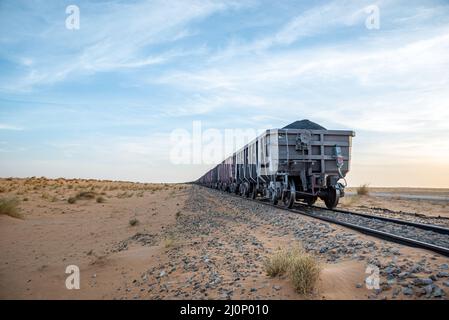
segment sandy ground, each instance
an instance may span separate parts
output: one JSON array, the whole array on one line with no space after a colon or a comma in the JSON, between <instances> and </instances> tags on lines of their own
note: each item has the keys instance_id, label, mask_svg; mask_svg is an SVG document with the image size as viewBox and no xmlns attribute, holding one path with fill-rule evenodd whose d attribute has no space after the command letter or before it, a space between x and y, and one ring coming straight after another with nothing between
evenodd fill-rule
<instances>
[{"instance_id":1,"label":"sandy ground","mask_svg":"<svg viewBox=\"0 0 449 320\"><path fill-rule=\"evenodd\" d=\"M341 227L320 223L311 218L288 214L211 190L188 185L160 185L80 180L2 179L0 183L0 198L16 197L20 200L19 207L22 219L0 214L0 298L5 299L262 299L409 299L424 298L421 289L410 284L415 279L446 271L447 258L426 251L384 242ZM322 268L318 285L313 295L303 296L296 293L287 277L269 278L264 271L264 260L277 249L298 245L315 254ZM447 214L447 209L439 204L402 200L399 205L390 199L365 196L343 201L343 207L363 209L374 207L398 211L403 210L432 215ZM366 267L374 261L380 266L382 290L373 291L365 287ZM65 286L65 270L68 265L78 265L81 273L81 290L68 290ZM384 276L387 267L414 268L420 267L413 272L413 278L387 282ZM86 190L94 194L93 199L78 199L71 205L67 200ZM321 238L325 238L325 244L338 243L337 247L324 254L320 254ZM449 279L442 276L434 281L437 286L449 293L443 282ZM416 292L411 295L402 292L408 285ZM133 226L129 223L133 218L139 221ZM102 197L105 202L96 202L97 197ZM352 250L353 243L358 243L357 250ZM312 239L315 234L324 236Z\"/></svg>"}]
</instances>

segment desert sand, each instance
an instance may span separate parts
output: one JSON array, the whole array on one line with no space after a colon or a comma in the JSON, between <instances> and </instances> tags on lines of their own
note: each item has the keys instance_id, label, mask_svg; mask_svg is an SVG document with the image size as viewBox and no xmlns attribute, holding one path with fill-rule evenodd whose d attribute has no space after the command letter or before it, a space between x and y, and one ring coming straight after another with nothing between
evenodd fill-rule
<instances>
[{"instance_id":1,"label":"desert sand","mask_svg":"<svg viewBox=\"0 0 449 320\"><path fill-rule=\"evenodd\" d=\"M18 198L19 218L0 214L0 299L427 299L445 299L449 290L445 284L449 279L445 276L448 259L428 251L406 247L367 236L348 229L247 201L212 190L186 184L141 184L106 181L33 178L29 179L0 179L0 198ZM279 248L300 247L316 256L321 266L320 278L315 291L307 296L299 295L285 276L269 278L264 271L264 261ZM429 201L353 195L342 200L342 207L429 221L447 224L448 209L445 204ZM65 285L67 265L77 265L80 269L82 287L78 290L68 290ZM377 290L365 288L366 266L374 264L380 268L381 288ZM432 276L435 280L429 294L424 287L415 284L416 279L426 279Z\"/></svg>"}]
</instances>

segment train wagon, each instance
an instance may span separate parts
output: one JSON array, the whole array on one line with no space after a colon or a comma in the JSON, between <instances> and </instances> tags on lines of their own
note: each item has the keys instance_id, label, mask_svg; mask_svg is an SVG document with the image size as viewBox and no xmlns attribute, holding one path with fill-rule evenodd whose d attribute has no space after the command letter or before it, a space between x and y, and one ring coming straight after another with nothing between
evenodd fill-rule
<instances>
[{"instance_id":1,"label":"train wagon","mask_svg":"<svg viewBox=\"0 0 449 320\"><path fill-rule=\"evenodd\" d=\"M318 198L322 199L328 208L335 208L338 204L340 198L344 196L344 189L346 185L345 177L350 168L352 137L356 136L353 131L341 130L328 130L321 126L308 120L300 120L280 129L269 129L237 151L197 180L198 184L238 194L245 197L255 198L260 197L268 199L274 204L279 204L286 207L291 208L296 201L301 201L313 206Z\"/></svg>"}]
</instances>

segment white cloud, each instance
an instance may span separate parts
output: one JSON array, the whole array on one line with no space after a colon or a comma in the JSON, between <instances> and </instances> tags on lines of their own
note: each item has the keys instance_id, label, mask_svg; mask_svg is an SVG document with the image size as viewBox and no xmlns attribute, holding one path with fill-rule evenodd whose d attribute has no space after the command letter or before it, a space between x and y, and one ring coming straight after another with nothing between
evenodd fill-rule
<instances>
[{"instance_id":1,"label":"white cloud","mask_svg":"<svg viewBox=\"0 0 449 320\"><path fill-rule=\"evenodd\" d=\"M81 7L81 28L77 31L70 31L63 28L56 13L53 19L47 19L47 25L35 21L36 32L35 37L39 43L39 47L27 53L31 55L21 62L29 68L26 74L9 80L0 86L7 91L26 91L38 86L53 84L66 79L70 76L128 68L136 68L165 63L176 57L191 54L198 54L201 48L195 50L180 48L149 54L158 45L170 42L174 42L194 34L188 30L188 24L223 10L242 7L242 5L231 1L193 0L186 1L182 0L168 1L158 1L141 1L130 3L121 3L115 2L106 4L84 3ZM3 42L9 42L20 41L21 34L19 29L17 39L3 39ZM39 10L30 6L29 10ZM52 11L46 14L51 15Z\"/></svg>"},{"instance_id":2,"label":"white cloud","mask_svg":"<svg viewBox=\"0 0 449 320\"><path fill-rule=\"evenodd\" d=\"M366 1L334 1L324 5L316 6L301 13L286 23L278 30L273 32L269 35L245 42L232 39L226 48L222 50L210 58L211 63L221 60L243 55L262 53L274 47L287 47L300 40L334 32L338 28L351 26L357 24L363 27L363 22L367 15L364 11L364 7L369 3ZM374 3L368 2L372 5Z\"/></svg>"},{"instance_id":3,"label":"white cloud","mask_svg":"<svg viewBox=\"0 0 449 320\"><path fill-rule=\"evenodd\" d=\"M342 118L343 123L348 121L347 113L355 113L359 115L353 123L376 131L385 129L377 120L388 118L398 122L396 127L403 131L408 128L413 117L427 119L433 116L433 111L446 116L447 96L442 89L449 87L449 79L446 75L449 70L449 29L442 29L440 34L424 40L417 40L405 43L393 38L388 46L379 47L371 46L367 42L365 49L361 49L365 43L336 47L325 46L317 50L290 50L245 60L237 59L220 65L206 66L194 71L177 71L169 73L154 81L194 93L194 100L181 107L191 112L205 113L222 108L238 108L245 106L269 113L278 113L276 106L281 106L287 112L316 103L322 103L317 112L330 108L329 118Z\"/></svg>"},{"instance_id":4,"label":"white cloud","mask_svg":"<svg viewBox=\"0 0 449 320\"><path fill-rule=\"evenodd\" d=\"M23 128L19 126L13 125L2 123L0 123L0 130L5 130L22 131L23 129Z\"/></svg>"}]
</instances>

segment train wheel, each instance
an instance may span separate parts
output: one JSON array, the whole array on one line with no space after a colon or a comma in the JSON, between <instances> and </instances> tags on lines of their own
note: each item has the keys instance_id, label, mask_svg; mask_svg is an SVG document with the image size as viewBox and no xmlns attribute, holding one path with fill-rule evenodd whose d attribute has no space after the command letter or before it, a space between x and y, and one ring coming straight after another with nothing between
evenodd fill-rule
<instances>
[{"instance_id":1,"label":"train wheel","mask_svg":"<svg viewBox=\"0 0 449 320\"><path fill-rule=\"evenodd\" d=\"M250 195L250 185L246 183L245 186L245 191L244 195L247 199Z\"/></svg>"},{"instance_id":2,"label":"train wheel","mask_svg":"<svg viewBox=\"0 0 449 320\"><path fill-rule=\"evenodd\" d=\"M242 197L245 197L246 193L246 188L245 184L241 184L239 190L240 188L239 193Z\"/></svg>"},{"instance_id":3,"label":"train wheel","mask_svg":"<svg viewBox=\"0 0 449 320\"><path fill-rule=\"evenodd\" d=\"M338 204L340 196L340 190L332 187L329 187L327 196L324 200L325 203L327 208L330 209L334 209Z\"/></svg>"},{"instance_id":4,"label":"train wheel","mask_svg":"<svg viewBox=\"0 0 449 320\"><path fill-rule=\"evenodd\" d=\"M252 199L256 199L257 195L257 189L255 185L253 185L251 191L251 193L250 194Z\"/></svg>"},{"instance_id":5,"label":"train wheel","mask_svg":"<svg viewBox=\"0 0 449 320\"><path fill-rule=\"evenodd\" d=\"M296 190L294 182L291 180L290 179L288 188L284 192L282 200L283 206L287 208L292 208L293 205L296 199Z\"/></svg>"},{"instance_id":6,"label":"train wheel","mask_svg":"<svg viewBox=\"0 0 449 320\"><path fill-rule=\"evenodd\" d=\"M312 196L305 199L306 204L310 206L314 205L317 200L317 196Z\"/></svg>"}]
</instances>

